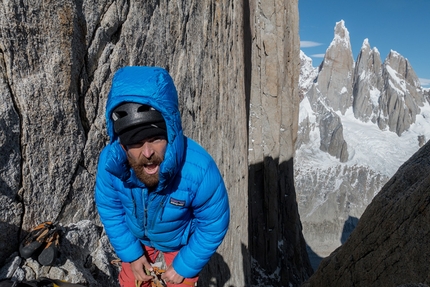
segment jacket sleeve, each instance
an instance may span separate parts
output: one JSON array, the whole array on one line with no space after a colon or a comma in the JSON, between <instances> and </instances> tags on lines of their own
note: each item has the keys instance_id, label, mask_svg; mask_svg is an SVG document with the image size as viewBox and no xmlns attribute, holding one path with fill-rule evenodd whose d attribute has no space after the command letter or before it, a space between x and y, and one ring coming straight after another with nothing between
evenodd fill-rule
<instances>
[{"instance_id":1,"label":"jacket sleeve","mask_svg":"<svg viewBox=\"0 0 430 287\"><path fill-rule=\"evenodd\" d=\"M106 170L107 160L110 156L110 144L100 154L96 179L95 194L95 198L96 204L101 221L104 226L107 235L118 257L125 262L131 262L141 257L145 253L140 242L129 230L125 221L125 211L122 203L119 197L119 191L115 189L113 183L116 178Z\"/></svg>"},{"instance_id":2,"label":"jacket sleeve","mask_svg":"<svg viewBox=\"0 0 430 287\"><path fill-rule=\"evenodd\" d=\"M223 240L228 229L230 215L228 197L226 189L221 175L214 161L213 160L210 164L198 189L192 204L195 218L195 228L194 232L190 237L187 245L182 248L173 261L173 266L178 274L186 278L190 278L195 276L202 270Z\"/></svg>"}]
</instances>

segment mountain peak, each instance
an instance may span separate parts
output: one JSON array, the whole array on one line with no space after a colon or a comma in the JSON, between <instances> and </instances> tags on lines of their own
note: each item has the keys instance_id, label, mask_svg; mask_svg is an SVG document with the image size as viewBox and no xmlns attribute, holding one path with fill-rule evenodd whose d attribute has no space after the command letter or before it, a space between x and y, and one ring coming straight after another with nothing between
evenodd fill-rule
<instances>
[{"instance_id":1,"label":"mountain peak","mask_svg":"<svg viewBox=\"0 0 430 287\"><path fill-rule=\"evenodd\" d=\"M343 41L348 46L350 46L350 40L349 33L346 27L345 26L344 20L340 20L342 21L337 22L334 29L334 40L332 41Z\"/></svg>"},{"instance_id":2,"label":"mountain peak","mask_svg":"<svg viewBox=\"0 0 430 287\"><path fill-rule=\"evenodd\" d=\"M300 99L303 99L304 95L309 89L312 86L313 82L318 75L318 69L313 67L312 63L312 59L306 55L304 53L301 49L300 52L300 58L301 66L299 80L299 84L302 88L300 91Z\"/></svg>"},{"instance_id":3,"label":"mountain peak","mask_svg":"<svg viewBox=\"0 0 430 287\"><path fill-rule=\"evenodd\" d=\"M368 38L365 38L362 45L361 49L370 49L370 46Z\"/></svg>"},{"instance_id":4,"label":"mountain peak","mask_svg":"<svg viewBox=\"0 0 430 287\"><path fill-rule=\"evenodd\" d=\"M393 50L391 50L385 60L385 64L386 66L390 66L394 69L405 78L406 81L411 85L417 88L417 89L422 87L421 86L420 82L411 65L407 58L406 58L399 53Z\"/></svg>"},{"instance_id":5,"label":"mountain peak","mask_svg":"<svg viewBox=\"0 0 430 287\"><path fill-rule=\"evenodd\" d=\"M341 28L346 30L345 22L343 19L341 20L337 22L336 21L335 30L338 28Z\"/></svg>"},{"instance_id":6,"label":"mountain peak","mask_svg":"<svg viewBox=\"0 0 430 287\"><path fill-rule=\"evenodd\" d=\"M399 53L396 51L391 49L387 57L388 58L403 58L403 56Z\"/></svg>"}]
</instances>

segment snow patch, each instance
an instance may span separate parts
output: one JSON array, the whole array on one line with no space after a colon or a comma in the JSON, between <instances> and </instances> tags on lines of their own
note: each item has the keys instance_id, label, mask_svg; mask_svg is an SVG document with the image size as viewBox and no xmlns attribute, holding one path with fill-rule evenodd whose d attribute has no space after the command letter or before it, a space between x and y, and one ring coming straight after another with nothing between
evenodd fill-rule
<instances>
[{"instance_id":1,"label":"snow patch","mask_svg":"<svg viewBox=\"0 0 430 287\"><path fill-rule=\"evenodd\" d=\"M390 82L391 86L396 90L398 91L398 93L402 95L407 91L406 82L391 66L387 65L385 67L391 78ZM401 90L397 88L398 85L401 89ZM391 82L392 79L393 82Z\"/></svg>"},{"instance_id":2,"label":"snow patch","mask_svg":"<svg viewBox=\"0 0 430 287\"><path fill-rule=\"evenodd\" d=\"M381 93L377 88L372 86L369 92L370 92L369 94L370 100L372 104L372 107L377 107L379 106L379 102L380 94Z\"/></svg>"}]
</instances>

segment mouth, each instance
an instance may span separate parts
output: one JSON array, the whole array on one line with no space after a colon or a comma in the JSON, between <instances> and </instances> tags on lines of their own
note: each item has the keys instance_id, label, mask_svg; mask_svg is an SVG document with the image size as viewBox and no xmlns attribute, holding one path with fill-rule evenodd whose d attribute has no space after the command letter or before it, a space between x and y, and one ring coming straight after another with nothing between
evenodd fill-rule
<instances>
[{"instance_id":1,"label":"mouth","mask_svg":"<svg viewBox=\"0 0 430 287\"><path fill-rule=\"evenodd\" d=\"M143 165L143 168L146 173L150 175L156 174L157 173L159 169L159 165L154 163L150 163Z\"/></svg>"}]
</instances>

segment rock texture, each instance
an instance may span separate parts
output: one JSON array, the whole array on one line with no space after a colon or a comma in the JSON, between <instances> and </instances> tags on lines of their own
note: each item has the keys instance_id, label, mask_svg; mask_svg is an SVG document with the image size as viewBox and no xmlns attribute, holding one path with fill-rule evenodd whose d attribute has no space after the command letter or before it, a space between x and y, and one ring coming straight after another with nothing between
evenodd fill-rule
<instances>
[{"instance_id":1,"label":"rock texture","mask_svg":"<svg viewBox=\"0 0 430 287\"><path fill-rule=\"evenodd\" d=\"M379 94L383 89L382 68L382 64L379 51L375 48L371 49L368 40L365 39L358 56L354 71L353 104L354 113L355 117L363 121L371 121L375 123L379 116Z\"/></svg>"},{"instance_id":2,"label":"rock texture","mask_svg":"<svg viewBox=\"0 0 430 287\"><path fill-rule=\"evenodd\" d=\"M246 84L250 86L246 93L249 104L249 203L250 208L249 235L249 250L252 258L253 280L249 283L253 286L298 286L312 271L307 255L297 208L293 171L293 162L294 146L297 136L299 103L298 86L293 83L298 83L300 59L298 45L300 40L293 35L298 32L297 1L263 1L254 3L244 9L246 15L248 8L250 14L249 31L245 31L254 42L245 42L245 50L251 51L245 60ZM296 11L288 15L283 11Z\"/></svg>"},{"instance_id":3,"label":"rock texture","mask_svg":"<svg viewBox=\"0 0 430 287\"><path fill-rule=\"evenodd\" d=\"M416 286L424 286L430 284L430 271L428 263L430 255L430 143L428 143L409 159L387 183L364 212L357 226L345 244L336 250L327 258L322 261L319 268L304 286Z\"/></svg>"},{"instance_id":4,"label":"rock texture","mask_svg":"<svg viewBox=\"0 0 430 287\"><path fill-rule=\"evenodd\" d=\"M115 255L109 248L94 206L93 191L98 154L108 140L105 132L104 107L112 76L117 69L126 65L157 65L168 69L177 85L185 134L197 140L213 155L224 176L232 206L231 227L223 244L201 275L202 286L247 286L258 280L266 280L274 285L288 283L297 287L311 272L304 246L293 186L292 159L297 134L299 51L297 0L285 2L273 1L171 1L130 1L120 0L84 1L62 0L58 1L5 1L0 4L0 148L0 198L2 222L0 226L0 264L5 266L3 272L20 278L47 275L95 286L115 286L117 269L108 263ZM60 258L54 274L30 261L20 262L14 255L19 242L34 225L47 220L58 221L65 231L64 240L74 243L72 259ZM275 201L276 205L265 205L264 201L254 201L255 195ZM80 226L76 240L69 240L74 226ZM267 183L254 189L253 181ZM266 250L262 253L259 245L263 240ZM254 152L248 153L248 145L253 145ZM263 220L263 225L257 225L257 220ZM277 260L265 260L271 255Z\"/></svg>"}]
</instances>

